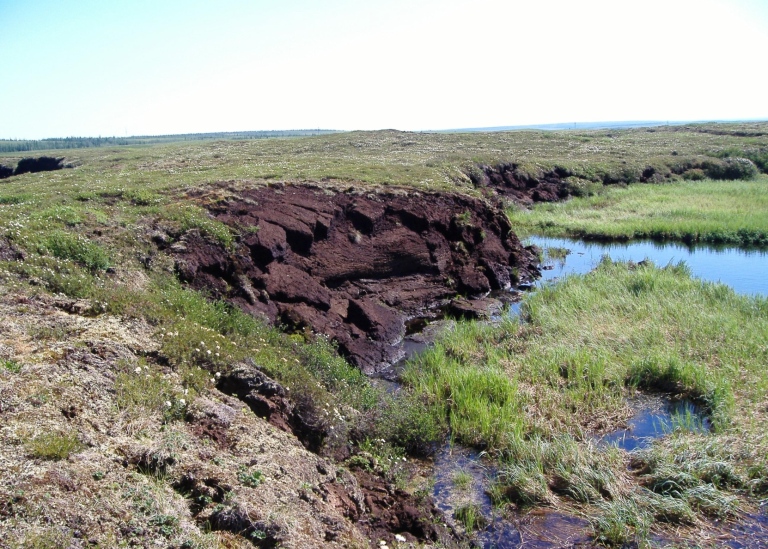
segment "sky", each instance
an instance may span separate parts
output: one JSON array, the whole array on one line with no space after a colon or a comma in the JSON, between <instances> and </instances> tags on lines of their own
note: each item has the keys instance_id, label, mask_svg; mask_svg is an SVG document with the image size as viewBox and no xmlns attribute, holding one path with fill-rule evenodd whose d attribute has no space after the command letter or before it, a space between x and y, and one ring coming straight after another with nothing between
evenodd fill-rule
<instances>
[{"instance_id":1,"label":"sky","mask_svg":"<svg viewBox=\"0 0 768 549\"><path fill-rule=\"evenodd\" d=\"M13 139L77 136L114 136L285 129L420 130L579 122L645 120L674 121L768 119L765 60L768 49L768 0L194 0L0 0L0 138Z\"/></svg>"}]
</instances>

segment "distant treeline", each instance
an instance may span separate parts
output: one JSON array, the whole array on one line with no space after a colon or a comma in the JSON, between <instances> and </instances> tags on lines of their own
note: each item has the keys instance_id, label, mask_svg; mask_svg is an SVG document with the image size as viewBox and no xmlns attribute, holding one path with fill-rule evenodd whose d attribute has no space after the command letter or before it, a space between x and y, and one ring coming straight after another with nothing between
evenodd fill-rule
<instances>
[{"instance_id":1,"label":"distant treeline","mask_svg":"<svg viewBox=\"0 0 768 549\"><path fill-rule=\"evenodd\" d=\"M61 149L73 149L112 146L143 145L184 141L209 140L223 139L228 140L241 140L307 136L334 133L338 130L311 129L311 130L257 131L204 133L148 136L113 137L82 137L50 138L38 140L0 140L0 152L20 152Z\"/></svg>"}]
</instances>

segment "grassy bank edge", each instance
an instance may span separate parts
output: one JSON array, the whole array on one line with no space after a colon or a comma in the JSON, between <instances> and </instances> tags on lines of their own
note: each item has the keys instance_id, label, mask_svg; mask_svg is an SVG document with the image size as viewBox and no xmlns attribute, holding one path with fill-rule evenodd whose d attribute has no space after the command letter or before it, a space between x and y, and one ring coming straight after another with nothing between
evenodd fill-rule
<instances>
[{"instance_id":1,"label":"grassy bank edge","mask_svg":"<svg viewBox=\"0 0 768 549\"><path fill-rule=\"evenodd\" d=\"M507 213L514 227L523 231L551 236L610 241L615 240L650 239L662 241L674 240L690 244L703 243L748 246L768 246L768 176L762 176L754 181L706 181L653 185L631 185L627 187L605 187L593 196L576 198L560 203L537 204L530 210L517 207L508 208Z\"/></svg>"}]
</instances>

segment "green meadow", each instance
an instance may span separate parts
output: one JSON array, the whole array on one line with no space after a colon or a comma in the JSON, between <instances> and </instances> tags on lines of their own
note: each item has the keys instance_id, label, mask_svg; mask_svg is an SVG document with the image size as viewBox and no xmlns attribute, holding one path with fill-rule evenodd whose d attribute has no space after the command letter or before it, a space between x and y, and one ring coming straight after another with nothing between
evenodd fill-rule
<instances>
[{"instance_id":1,"label":"green meadow","mask_svg":"<svg viewBox=\"0 0 768 549\"><path fill-rule=\"evenodd\" d=\"M551 236L567 236L587 239L618 240L642 239L673 240L689 243L706 243L751 246L749 245L768 245L768 178L764 175L752 181L687 181L670 184L631 185L623 187L603 187L593 196L575 198L565 202L535 205L531 210L513 207L508 209L508 214L514 225L526 231Z\"/></svg>"}]
</instances>

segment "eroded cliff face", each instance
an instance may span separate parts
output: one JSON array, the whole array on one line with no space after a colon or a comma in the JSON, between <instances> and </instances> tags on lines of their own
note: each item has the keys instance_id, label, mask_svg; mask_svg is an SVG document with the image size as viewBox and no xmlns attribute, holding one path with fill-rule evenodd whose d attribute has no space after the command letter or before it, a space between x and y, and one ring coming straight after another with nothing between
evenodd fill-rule
<instances>
[{"instance_id":1,"label":"eroded cliff face","mask_svg":"<svg viewBox=\"0 0 768 549\"><path fill-rule=\"evenodd\" d=\"M573 190L565 179L572 174L563 168L557 168L533 176L521 169L519 165L512 163L504 163L493 166L480 165L468 175L476 188L487 189L495 194L522 205L529 206L536 202L552 202L566 199L571 195Z\"/></svg>"},{"instance_id":2,"label":"eroded cliff face","mask_svg":"<svg viewBox=\"0 0 768 549\"><path fill-rule=\"evenodd\" d=\"M335 339L341 352L368 374L378 374L403 356L401 345L410 318L436 316L439 308L459 299L466 309L466 299L480 298L492 290L509 289L538 275L536 254L521 245L502 210L478 199L450 194L332 192L326 189L283 185L239 191L207 206L216 219L230 226L242 235L233 252L191 231L168 249L174 255L179 278L247 310L295 329L310 329Z\"/></svg>"}]
</instances>

